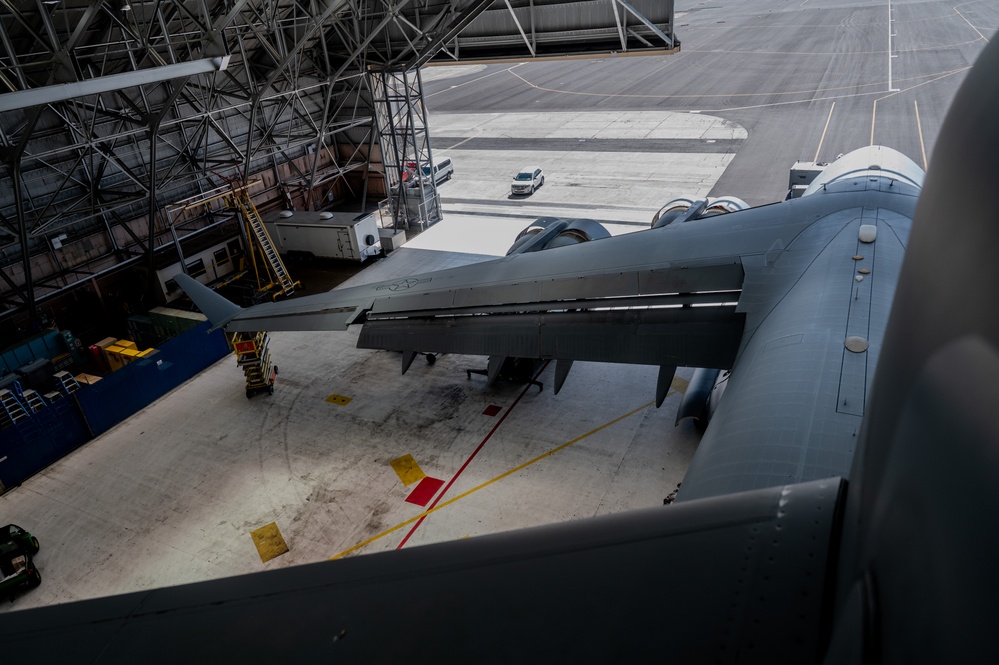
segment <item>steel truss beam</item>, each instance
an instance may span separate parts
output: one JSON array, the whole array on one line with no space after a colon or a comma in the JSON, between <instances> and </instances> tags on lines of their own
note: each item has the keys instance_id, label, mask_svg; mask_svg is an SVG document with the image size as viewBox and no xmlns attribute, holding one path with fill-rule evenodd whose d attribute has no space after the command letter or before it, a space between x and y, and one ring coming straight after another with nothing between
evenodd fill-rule
<instances>
[{"instance_id":1,"label":"steel truss beam","mask_svg":"<svg viewBox=\"0 0 999 665\"><path fill-rule=\"evenodd\" d=\"M34 282L54 283L53 262L33 259L58 251L59 280L79 278L85 261L113 265L172 242L161 207L219 186L223 179L268 172L268 186L257 195L265 200L282 200L293 194L298 205L318 206L335 199L393 196L397 211L410 210L410 193L393 188L406 162L422 163L431 159L418 68L436 58L449 60L498 48L508 56L545 57L562 38L563 50L573 47L571 38L549 31L553 11L572 21L602 20L616 50L672 48L672 0L305 0L167 0L127 2L120 0L0 0L0 115L0 225L11 233L0 237L0 267L21 263L18 277L0 282L0 298L34 307ZM405 220L426 224L439 215L439 206L422 186L416 188L425 211ZM208 217L185 220L181 228L191 233L213 221ZM85 236L94 249L75 253L65 250ZM66 232L65 249L51 250L48 238ZM214 64L228 57L228 67L220 72Z\"/></svg>"}]
</instances>

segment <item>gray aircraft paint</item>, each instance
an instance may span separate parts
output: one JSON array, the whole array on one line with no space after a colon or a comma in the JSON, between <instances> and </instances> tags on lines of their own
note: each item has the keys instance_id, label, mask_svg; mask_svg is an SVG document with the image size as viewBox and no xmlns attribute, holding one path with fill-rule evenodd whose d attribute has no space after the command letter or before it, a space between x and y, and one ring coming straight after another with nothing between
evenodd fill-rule
<instances>
[{"instance_id":1,"label":"gray aircraft paint","mask_svg":"<svg viewBox=\"0 0 999 665\"><path fill-rule=\"evenodd\" d=\"M915 217L849 481L837 478L727 495L579 521L206 582L7 614L0 626L5 657L13 661L122 663L295 658L309 662L383 662L393 659L462 662L675 662L911 663L980 662L993 652L997 616L999 541L992 533L999 520L999 422L995 406L995 378L999 371L999 316L991 305L999 275L999 232L993 198L999 150L999 44L991 43L968 76L945 123ZM761 354L805 343L808 330L766 339ZM877 243L902 226L880 207ZM879 298L874 286L869 317L874 340ZM763 340L766 320L756 330Z\"/></svg>"},{"instance_id":2,"label":"gray aircraft paint","mask_svg":"<svg viewBox=\"0 0 999 665\"><path fill-rule=\"evenodd\" d=\"M837 476L847 477L880 344L923 174L911 160L888 148L873 145L850 153L828 167L803 197L761 207L702 218L687 213L666 226L566 247L518 253L496 260L232 312L191 278L176 278L215 323L230 331L341 329L351 322L363 323L358 347L404 352L409 367L415 352L648 364L665 368L655 394L658 402L676 366L733 369L730 385L685 477L678 501ZM865 337L871 347L862 355L847 351L843 344L849 335ZM863 244L858 236L862 225L884 227L878 241ZM561 227L552 223L529 242L541 245ZM856 282L861 262L871 273Z\"/></svg>"}]
</instances>

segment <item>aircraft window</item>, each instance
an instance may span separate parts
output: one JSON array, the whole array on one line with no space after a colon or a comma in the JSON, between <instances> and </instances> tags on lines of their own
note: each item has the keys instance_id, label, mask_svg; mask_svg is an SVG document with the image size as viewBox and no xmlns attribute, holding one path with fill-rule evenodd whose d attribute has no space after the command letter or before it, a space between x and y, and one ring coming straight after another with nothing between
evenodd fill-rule
<instances>
[{"instance_id":1,"label":"aircraft window","mask_svg":"<svg viewBox=\"0 0 999 665\"><path fill-rule=\"evenodd\" d=\"M186 266L188 274L192 276L197 276L205 273L206 271L205 265L203 259L200 258L195 261L190 263Z\"/></svg>"}]
</instances>

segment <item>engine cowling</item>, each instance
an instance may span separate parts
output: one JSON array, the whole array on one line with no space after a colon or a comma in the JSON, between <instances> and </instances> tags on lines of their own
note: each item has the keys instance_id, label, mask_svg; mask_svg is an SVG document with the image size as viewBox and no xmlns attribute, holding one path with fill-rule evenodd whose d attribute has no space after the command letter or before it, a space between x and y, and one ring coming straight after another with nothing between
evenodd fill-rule
<instances>
[{"instance_id":1,"label":"engine cowling","mask_svg":"<svg viewBox=\"0 0 999 665\"><path fill-rule=\"evenodd\" d=\"M703 429L712 418L725 391L731 374L729 370L697 368L688 384L677 413L676 424L686 418L693 418L697 426Z\"/></svg>"},{"instance_id":2,"label":"engine cowling","mask_svg":"<svg viewBox=\"0 0 999 665\"><path fill-rule=\"evenodd\" d=\"M609 237L611 235L604 226L594 220L583 218L571 219L567 218L543 217L536 220L519 234L508 251L507 255L531 252L568 246Z\"/></svg>"},{"instance_id":3,"label":"engine cowling","mask_svg":"<svg viewBox=\"0 0 999 665\"><path fill-rule=\"evenodd\" d=\"M749 207L746 202L736 197L726 196L724 197L712 197L705 199L694 199L686 197L680 197L669 200L652 218L651 228L659 228L677 222L682 223L695 220L745 209Z\"/></svg>"}]
</instances>

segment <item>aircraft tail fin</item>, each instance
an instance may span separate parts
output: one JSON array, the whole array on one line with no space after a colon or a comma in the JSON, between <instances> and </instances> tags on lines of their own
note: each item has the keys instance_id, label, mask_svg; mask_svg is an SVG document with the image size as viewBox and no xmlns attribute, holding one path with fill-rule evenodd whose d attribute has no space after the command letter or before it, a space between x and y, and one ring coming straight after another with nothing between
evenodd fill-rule
<instances>
[{"instance_id":1,"label":"aircraft tail fin","mask_svg":"<svg viewBox=\"0 0 999 665\"><path fill-rule=\"evenodd\" d=\"M186 274L179 274L173 278L177 283L192 300L202 313L206 315L213 325L213 330L224 326L239 313L243 311L241 307L231 302L211 289Z\"/></svg>"}]
</instances>

